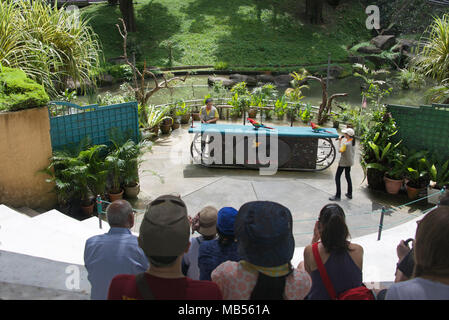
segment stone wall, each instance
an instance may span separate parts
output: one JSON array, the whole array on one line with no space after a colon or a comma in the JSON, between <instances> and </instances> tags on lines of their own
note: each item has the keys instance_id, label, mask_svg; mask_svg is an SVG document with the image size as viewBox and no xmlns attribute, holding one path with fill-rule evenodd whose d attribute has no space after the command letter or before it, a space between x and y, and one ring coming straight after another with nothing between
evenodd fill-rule
<instances>
[{"instance_id":1,"label":"stone wall","mask_svg":"<svg viewBox=\"0 0 449 320\"><path fill-rule=\"evenodd\" d=\"M49 165L49 159L52 155L48 110L45 106L44 108L37 108L14 112L8 112L0 113L0 203L13 207L22 207L50 209L56 204L56 196L52 192L53 185L45 181L49 176L38 172Z\"/></svg>"}]
</instances>

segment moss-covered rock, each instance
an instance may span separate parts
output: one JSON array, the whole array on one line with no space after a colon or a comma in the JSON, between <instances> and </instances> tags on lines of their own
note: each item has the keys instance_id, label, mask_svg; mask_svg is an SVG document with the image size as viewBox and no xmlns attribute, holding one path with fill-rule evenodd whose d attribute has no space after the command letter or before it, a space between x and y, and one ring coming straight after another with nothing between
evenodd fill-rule
<instances>
[{"instance_id":1,"label":"moss-covered rock","mask_svg":"<svg viewBox=\"0 0 449 320\"><path fill-rule=\"evenodd\" d=\"M26 76L26 74L21 70L4 67L0 67L0 111L15 111L25 109L45 106L49 102L49 97L42 86Z\"/></svg>"}]
</instances>

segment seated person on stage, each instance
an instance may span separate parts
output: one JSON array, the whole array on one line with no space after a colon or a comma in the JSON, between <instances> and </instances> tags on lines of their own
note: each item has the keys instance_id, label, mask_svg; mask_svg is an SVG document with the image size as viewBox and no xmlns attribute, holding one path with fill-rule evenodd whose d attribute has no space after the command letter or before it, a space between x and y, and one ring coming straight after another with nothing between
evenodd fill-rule
<instances>
[{"instance_id":1,"label":"seated person on stage","mask_svg":"<svg viewBox=\"0 0 449 320\"><path fill-rule=\"evenodd\" d=\"M208 124L212 123L216 123L219 118L218 110L212 105L213 101L211 98L207 98L209 99L206 99L206 105L202 107L200 113L201 123L204 123Z\"/></svg>"}]
</instances>

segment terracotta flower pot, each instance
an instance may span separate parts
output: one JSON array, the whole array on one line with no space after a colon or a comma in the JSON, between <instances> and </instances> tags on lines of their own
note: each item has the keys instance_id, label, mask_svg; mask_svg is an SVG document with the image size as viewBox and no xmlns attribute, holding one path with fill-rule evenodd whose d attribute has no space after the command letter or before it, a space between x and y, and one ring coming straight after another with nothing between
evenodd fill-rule
<instances>
[{"instance_id":1,"label":"terracotta flower pot","mask_svg":"<svg viewBox=\"0 0 449 320\"><path fill-rule=\"evenodd\" d=\"M153 134L158 135L160 127L159 125L152 127L150 130Z\"/></svg>"},{"instance_id":2,"label":"terracotta flower pot","mask_svg":"<svg viewBox=\"0 0 449 320\"><path fill-rule=\"evenodd\" d=\"M138 183L134 186L125 186L125 196L128 198L133 198L131 199L137 198L138 195L140 191L140 184Z\"/></svg>"},{"instance_id":3,"label":"terracotta flower pot","mask_svg":"<svg viewBox=\"0 0 449 320\"><path fill-rule=\"evenodd\" d=\"M187 113L181 116L181 124L188 124L190 117L190 115L191 114Z\"/></svg>"},{"instance_id":4,"label":"terracotta flower pot","mask_svg":"<svg viewBox=\"0 0 449 320\"><path fill-rule=\"evenodd\" d=\"M89 216L89 217L93 215L94 207L95 203L93 201L90 205L86 206L81 205L81 208L84 215Z\"/></svg>"},{"instance_id":5,"label":"terracotta flower pot","mask_svg":"<svg viewBox=\"0 0 449 320\"><path fill-rule=\"evenodd\" d=\"M200 121L200 113L192 113L193 119L195 121Z\"/></svg>"},{"instance_id":6,"label":"terracotta flower pot","mask_svg":"<svg viewBox=\"0 0 449 320\"><path fill-rule=\"evenodd\" d=\"M162 134L166 134L170 133L170 130L172 126L171 124L167 125L162 125L160 126L161 132Z\"/></svg>"},{"instance_id":7,"label":"terracotta flower pot","mask_svg":"<svg viewBox=\"0 0 449 320\"><path fill-rule=\"evenodd\" d=\"M412 200L417 199L419 194L422 190L422 188L418 188L410 187L407 183L406 187L408 198Z\"/></svg>"},{"instance_id":8,"label":"terracotta flower pot","mask_svg":"<svg viewBox=\"0 0 449 320\"><path fill-rule=\"evenodd\" d=\"M377 169L368 168L367 171L367 179L368 187L371 189L375 190L384 191L385 189L385 184L383 179L385 172L377 170Z\"/></svg>"},{"instance_id":9,"label":"terracotta flower pot","mask_svg":"<svg viewBox=\"0 0 449 320\"><path fill-rule=\"evenodd\" d=\"M393 179L387 178L389 177L384 176L385 185L386 191L390 194L395 194L399 193L403 183L403 179L399 180Z\"/></svg>"},{"instance_id":10,"label":"terracotta flower pot","mask_svg":"<svg viewBox=\"0 0 449 320\"><path fill-rule=\"evenodd\" d=\"M120 193L113 193L109 192L109 196L110 202L114 202L112 201L123 199L123 195L124 191L123 188Z\"/></svg>"},{"instance_id":11,"label":"terracotta flower pot","mask_svg":"<svg viewBox=\"0 0 449 320\"><path fill-rule=\"evenodd\" d=\"M178 122L174 122L172 126L172 130L175 130L179 128L180 127L180 123Z\"/></svg>"}]
</instances>

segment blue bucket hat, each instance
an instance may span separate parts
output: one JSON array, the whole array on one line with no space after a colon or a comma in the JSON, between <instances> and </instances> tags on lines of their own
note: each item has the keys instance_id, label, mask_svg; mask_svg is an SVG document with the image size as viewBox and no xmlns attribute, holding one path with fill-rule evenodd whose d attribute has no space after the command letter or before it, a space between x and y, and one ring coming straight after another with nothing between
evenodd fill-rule
<instances>
[{"instance_id":1,"label":"blue bucket hat","mask_svg":"<svg viewBox=\"0 0 449 320\"><path fill-rule=\"evenodd\" d=\"M236 217L238 213L238 212L235 208L229 207L224 207L218 211L217 224L217 229L221 234L229 236L234 236L234 226Z\"/></svg>"},{"instance_id":2,"label":"blue bucket hat","mask_svg":"<svg viewBox=\"0 0 449 320\"><path fill-rule=\"evenodd\" d=\"M295 244L294 238L292 232L292 216L290 210L281 204L269 201L253 201L245 204L240 208L235 223L235 234L239 245L238 250L242 259L260 267L274 267L283 265L291 261L294 252Z\"/></svg>"}]
</instances>

